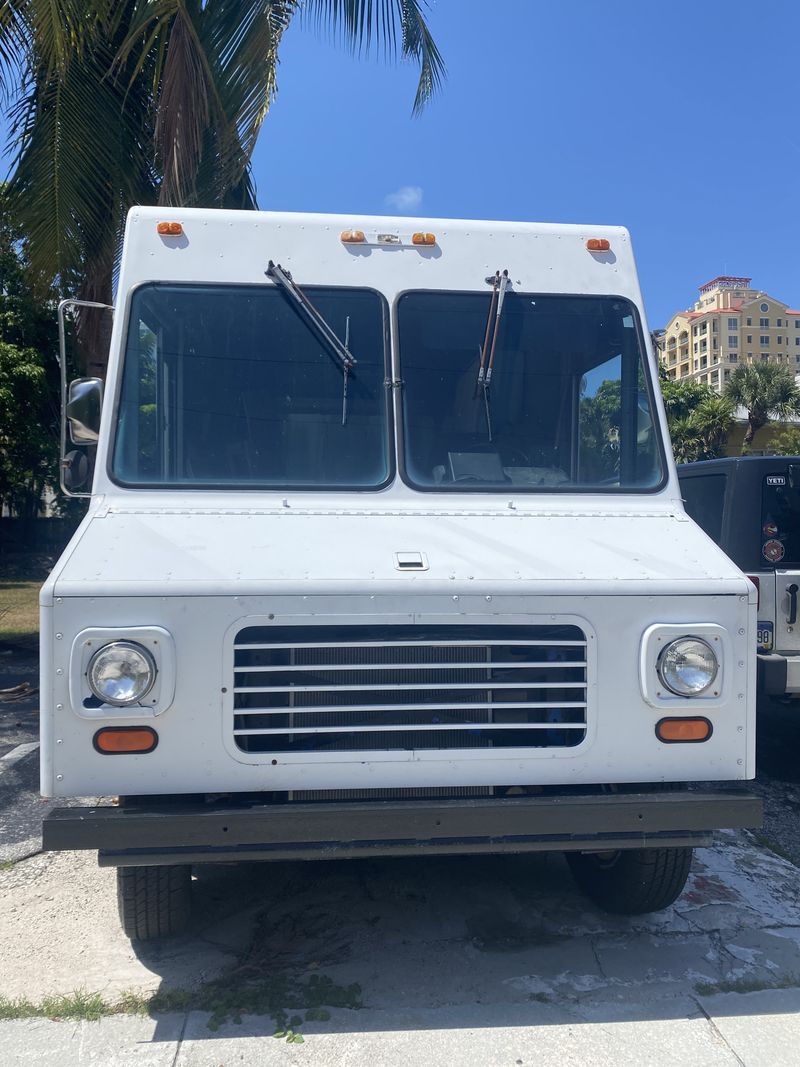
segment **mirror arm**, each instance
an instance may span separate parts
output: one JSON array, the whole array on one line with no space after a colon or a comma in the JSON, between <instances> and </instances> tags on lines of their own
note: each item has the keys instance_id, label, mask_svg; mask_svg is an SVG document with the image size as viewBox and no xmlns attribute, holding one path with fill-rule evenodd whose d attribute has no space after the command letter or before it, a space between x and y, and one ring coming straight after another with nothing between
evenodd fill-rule
<instances>
[{"instance_id":1,"label":"mirror arm","mask_svg":"<svg viewBox=\"0 0 800 1067\"><path fill-rule=\"evenodd\" d=\"M68 307L85 307L114 312L114 306L98 302L71 298L60 301L58 307L59 355L61 391L60 449L59 460L59 477L60 487L65 496L75 498L91 498L91 492L74 492L66 486L64 477L66 458L67 418L66 412L67 400L66 329L65 312Z\"/></svg>"}]
</instances>

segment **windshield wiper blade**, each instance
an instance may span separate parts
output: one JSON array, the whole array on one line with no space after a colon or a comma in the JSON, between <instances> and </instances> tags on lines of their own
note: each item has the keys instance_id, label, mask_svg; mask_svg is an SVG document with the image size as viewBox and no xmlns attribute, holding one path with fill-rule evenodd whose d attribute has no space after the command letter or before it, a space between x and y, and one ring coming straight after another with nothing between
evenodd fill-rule
<instances>
[{"instance_id":1,"label":"windshield wiper blade","mask_svg":"<svg viewBox=\"0 0 800 1067\"><path fill-rule=\"evenodd\" d=\"M485 367L486 357L489 346L490 332L492 328L493 318L497 302L500 279L499 269L494 275L486 279L492 286L492 297L489 308L483 345L479 350L480 354L480 362L478 376L476 384L475 395L477 397L478 388L483 384L485 372Z\"/></svg>"},{"instance_id":2,"label":"windshield wiper blade","mask_svg":"<svg viewBox=\"0 0 800 1067\"><path fill-rule=\"evenodd\" d=\"M347 344L342 342L325 319L311 302L303 291L293 281L290 273L270 260L265 273L285 292L315 334L323 343L329 352L339 363L346 374L358 363L347 348Z\"/></svg>"}]
</instances>

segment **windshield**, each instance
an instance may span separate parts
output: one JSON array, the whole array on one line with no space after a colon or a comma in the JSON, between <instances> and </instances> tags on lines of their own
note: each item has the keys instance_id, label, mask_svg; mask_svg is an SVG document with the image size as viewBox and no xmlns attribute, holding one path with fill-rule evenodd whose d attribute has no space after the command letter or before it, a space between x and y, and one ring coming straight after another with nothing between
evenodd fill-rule
<instances>
[{"instance_id":1,"label":"windshield","mask_svg":"<svg viewBox=\"0 0 800 1067\"><path fill-rule=\"evenodd\" d=\"M135 291L131 308L112 471L120 483L144 486L219 486L375 489L391 478L390 434L385 361L384 300L369 290L303 287L313 297L314 307L351 351L356 364L346 369L320 340L284 292L267 283L263 286L146 286Z\"/></svg>"},{"instance_id":2,"label":"windshield","mask_svg":"<svg viewBox=\"0 0 800 1067\"><path fill-rule=\"evenodd\" d=\"M518 294L508 289L503 297L502 317L497 317L497 301L490 290L485 294L414 292L400 298L398 311L401 372L404 383L404 460L407 479L418 488L463 491L509 490L645 490L657 487L663 478L663 465L642 356L637 316L632 304L619 298Z\"/></svg>"}]
</instances>

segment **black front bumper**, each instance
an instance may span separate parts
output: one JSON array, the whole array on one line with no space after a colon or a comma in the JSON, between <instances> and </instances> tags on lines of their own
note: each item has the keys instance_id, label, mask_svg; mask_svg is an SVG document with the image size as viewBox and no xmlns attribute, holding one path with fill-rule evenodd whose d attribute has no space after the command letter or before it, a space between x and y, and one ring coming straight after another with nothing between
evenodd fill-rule
<instances>
[{"instance_id":1,"label":"black front bumper","mask_svg":"<svg viewBox=\"0 0 800 1067\"><path fill-rule=\"evenodd\" d=\"M708 845L715 828L759 828L763 815L761 798L743 791L715 791L485 798L454 800L335 802L273 805L249 803L215 806L199 803L54 809L43 821L43 849L52 851L98 849L100 865L115 866L232 861L314 859L421 854L577 851Z\"/></svg>"}]
</instances>

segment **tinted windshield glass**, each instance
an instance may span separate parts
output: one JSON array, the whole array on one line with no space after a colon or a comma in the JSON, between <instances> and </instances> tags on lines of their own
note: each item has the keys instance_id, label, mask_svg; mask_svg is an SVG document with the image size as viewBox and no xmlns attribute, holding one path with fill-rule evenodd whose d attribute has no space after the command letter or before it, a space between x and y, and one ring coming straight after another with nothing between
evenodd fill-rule
<instances>
[{"instance_id":1,"label":"tinted windshield glass","mask_svg":"<svg viewBox=\"0 0 800 1067\"><path fill-rule=\"evenodd\" d=\"M778 468L764 478L763 487L761 540L762 546L763 565L774 564L782 567L800 564L800 464L792 463L782 471Z\"/></svg>"},{"instance_id":2,"label":"tinted windshield glass","mask_svg":"<svg viewBox=\"0 0 800 1067\"><path fill-rule=\"evenodd\" d=\"M635 311L629 303L617 298L552 296L506 293L498 328L490 386L478 384L491 294L409 293L399 301L399 337L404 396L404 452L407 477L417 487L479 491L502 489L554 491L578 488L636 490L656 487L663 477L660 450L643 366Z\"/></svg>"},{"instance_id":3,"label":"tinted windshield glass","mask_svg":"<svg viewBox=\"0 0 800 1067\"><path fill-rule=\"evenodd\" d=\"M308 288L304 290L341 340L346 341L358 365L345 377L341 364L310 329L283 292L271 287L155 286L142 287L133 295L113 460L113 475L123 483L143 485L375 488L386 482L391 472L384 344L384 302L379 295L365 290Z\"/></svg>"}]
</instances>

